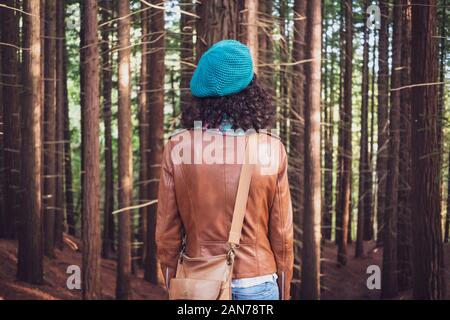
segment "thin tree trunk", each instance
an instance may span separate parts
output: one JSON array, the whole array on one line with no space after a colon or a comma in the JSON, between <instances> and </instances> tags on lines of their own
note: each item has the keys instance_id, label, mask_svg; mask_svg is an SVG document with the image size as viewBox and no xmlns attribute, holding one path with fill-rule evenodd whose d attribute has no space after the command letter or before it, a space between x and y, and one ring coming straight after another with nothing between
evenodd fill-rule
<instances>
[{"instance_id":1,"label":"thin tree trunk","mask_svg":"<svg viewBox=\"0 0 450 320\"><path fill-rule=\"evenodd\" d=\"M286 64L288 63L289 57L288 53L289 49L288 28L286 28L288 13L288 7L287 0L279 0L279 28L281 37L279 41L280 58L279 85L279 91L278 108L278 113L280 132L280 138L287 147L288 143L288 129L289 107L289 103L288 99L289 95L288 88L288 70Z\"/></svg>"},{"instance_id":2,"label":"thin tree trunk","mask_svg":"<svg viewBox=\"0 0 450 320\"><path fill-rule=\"evenodd\" d=\"M68 61L66 41L64 38L63 55L64 53L63 76L64 102L64 158L65 190L66 212L67 216L67 220L68 234L74 236L76 235L76 220L74 204L73 193L72 159L71 150L71 137L69 113L68 91L67 84L67 67Z\"/></svg>"},{"instance_id":3,"label":"thin tree trunk","mask_svg":"<svg viewBox=\"0 0 450 320\"><path fill-rule=\"evenodd\" d=\"M330 83L329 69L330 63L329 58L330 54L328 51L329 38L327 34L328 26L328 18L323 3L321 4L322 16L322 61L323 59L322 67L323 77L322 75L321 92L323 92L322 106L321 111L322 109L321 142L321 167L323 171L324 180L322 179L323 200L322 211L322 223L321 227L322 239L325 239L324 233L326 233L324 224L328 217L326 215L326 199L325 184L325 178L327 170L325 159L328 156L326 146L328 137L329 111L330 107L329 98L329 81Z\"/></svg>"},{"instance_id":4,"label":"thin tree trunk","mask_svg":"<svg viewBox=\"0 0 450 320\"><path fill-rule=\"evenodd\" d=\"M372 227L373 223L372 216L373 218L373 210L372 167L371 154L372 151L369 145L369 67L368 69L369 61L369 48L367 48L367 60L366 81L367 81L365 89L366 95L366 113L365 118L366 126L365 124L366 136L364 140L366 157L367 159L364 164L364 170L363 170L365 178L364 179L363 190L364 200L364 210L362 226L362 236L363 240L370 240L373 235ZM373 121L372 123L372 130L373 128Z\"/></svg>"},{"instance_id":5,"label":"thin tree trunk","mask_svg":"<svg viewBox=\"0 0 450 320\"><path fill-rule=\"evenodd\" d=\"M397 260L398 217L398 196L399 176L400 132L400 103L400 91L391 91L390 101L391 103L389 125L390 138L389 143L389 150L387 180L385 216L384 223L383 258L382 287L381 298L394 298L398 293ZM401 0L394 0L393 50L392 61L391 89L395 89L401 86L401 74L400 72L402 64L401 54L402 40L402 15Z\"/></svg>"},{"instance_id":6,"label":"thin tree trunk","mask_svg":"<svg viewBox=\"0 0 450 320\"><path fill-rule=\"evenodd\" d=\"M103 215L103 230L102 253L102 258L111 258L114 251L114 228L115 230L114 218L112 214L114 207L114 183L113 160L112 125L111 99L112 91L112 70L110 46L110 35L112 31L112 24L107 22L112 19L113 4L111 0L102 0L102 19L101 38L102 36L101 48L102 70L102 87L103 109L103 115L105 134L104 159L105 163L104 173L105 177L105 189Z\"/></svg>"},{"instance_id":7,"label":"thin tree trunk","mask_svg":"<svg viewBox=\"0 0 450 320\"><path fill-rule=\"evenodd\" d=\"M444 145L443 138L443 122L445 121L444 116L444 112L445 112L443 103L441 103L441 97L440 93L442 85L446 82L444 81L443 81L444 83L440 84L438 88L438 108L439 112L438 117L438 128L440 147L439 153L440 157L440 163L444 162L443 161L443 149ZM444 186L443 179L441 179L440 184L440 191L441 197L442 199ZM439 75L438 78L440 78L440 74L441 74L439 63L440 59L439 57L440 53L439 52L439 47L438 50L438 71ZM437 1L438 8L441 7L440 4L443 0L439 1ZM446 11L447 7L446 9L445 4L442 9L442 10ZM437 20L439 14L437 10L439 9L436 10ZM438 30L437 28L436 33L439 33L439 28ZM441 35L437 34L438 38ZM437 21L436 24L437 26Z\"/></svg>"},{"instance_id":8,"label":"thin tree trunk","mask_svg":"<svg viewBox=\"0 0 450 320\"><path fill-rule=\"evenodd\" d=\"M324 181L324 212L322 226L322 230L323 238L330 241L332 238L332 225L333 203L333 146L334 118L333 118L335 99L334 87L335 75L334 70L336 59L335 53L331 53L330 72L329 76L330 80L329 84L330 94L328 106L328 114L326 123L325 138L325 149L324 162L325 166Z\"/></svg>"},{"instance_id":9,"label":"thin tree trunk","mask_svg":"<svg viewBox=\"0 0 450 320\"><path fill-rule=\"evenodd\" d=\"M353 176L351 172L350 177L350 192L349 190L350 196L350 203L349 208L350 206L349 213L348 223L347 234L347 242L348 244L352 244L353 242L352 234L353 228L352 229L353 220L354 200L352 196L352 192L353 186L352 187Z\"/></svg>"},{"instance_id":10,"label":"thin tree trunk","mask_svg":"<svg viewBox=\"0 0 450 320\"><path fill-rule=\"evenodd\" d=\"M176 98L175 81L175 73L173 65L170 69L169 73L170 91L170 95L169 93L170 98L170 102L172 109L172 118L175 120L177 116L178 113L177 108Z\"/></svg>"},{"instance_id":11,"label":"thin tree trunk","mask_svg":"<svg viewBox=\"0 0 450 320\"><path fill-rule=\"evenodd\" d=\"M3 90L0 84L0 132L3 134L0 134L0 168L4 168L4 139L3 128L4 130L3 121ZM5 203L4 188L3 184L0 184L0 237L3 237L6 232L5 230L6 222L5 220L8 219L7 212L5 208ZM0 170L0 181L5 181L4 170ZM2 56L0 53L0 75L2 72ZM2 30L0 27L0 40L1 38Z\"/></svg>"},{"instance_id":12,"label":"thin tree trunk","mask_svg":"<svg viewBox=\"0 0 450 320\"><path fill-rule=\"evenodd\" d=\"M398 271L398 282L399 290L409 289L412 283L411 272L411 245L412 241L411 226L411 195L410 197L412 175L411 168L411 113L410 90L411 89L407 88L400 91L400 149L399 182L398 207L398 236L397 243L398 251L397 255ZM402 66L401 71L401 87L408 86L410 82L411 27L411 2L408 0L402 0L402 43L401 62Z\"/></svg>"},{"instance_id":13,"label":"thin tree trunk","mask_svg":"<svg viewBox=\"0 0 450 320\"><path fill-rule=\"evenodd\" d=\"M65 89L65 85L63 80L64 76L64 67L65 23L65 0L59 0L56 4L56 34L57 38L56 43L56 113L55 154L55 171L56 175L55 182L55 197L55 223L54 242L56 247L60 250L62 250L64 245L63 240L65 210L64 175L64 104L65 98L64 94Z\"/></svg>"},{"instance_id":14,"label":"thin tree trunk","mask_svg":"<svg viewBox=\"0 0 450 320\"><path fill-rule=\"evenodd\" d=\"M368 184L370 193L372 198L370 216L365 216L364 225L364 240L368 241L374 239L374 223L376 200L376 196L374 193L373 174L374 176L374 162L375 164L374 154L375 138L374 140L375 132L375 99L376 95L375 90L376 72L375 74L376 60L377 44L376 40L376 36L377 32L375 30L373 36L374 42L372 52L372 59L371 82L371 96L370 119L370 138L369 163L370 172Z\"/></svg>"},{"instance_id":15,"label":"thin tree trunk","mask_svg":"<svg viewBox=\"0 0 450 320\"><path fill-rule=\"evenodd\" d=\"M305 190L304 231L302 257L303 264L302 271L302 298L307 299L320 299L320 250L321 234L320 230L321 218L321 182L320 159L320 138L321 122L320 117L321 99L320 92L321 70L321 34L322 28L321 5L321 1L317 0L309 0L307 6L307 30L306 34L307 54L312 61L306 66L306 81L305 120Z\"/></svg>"},{"instance_id":16,"label":"thin tree trunk","mask_svg":"<svg viewBox=\"0 0 450 320\"><path fill-rule=\"evenodd\" d=\"M85 168L83 192L82 237L83 248L82 291L83 299L101 299L100 264L101 247L100 226L99 201L100 170L99 169L100 158L99 151L99 117L100 113L99 106L99 64L98 39L97 35L98 31L97 18L98 8L96 0L86 0L83 5L83 38L85 46L80 49L84 58L83 86L84 102L82 111L84 132L83 137L83 155Z\"/></svg>"},{"instance_id":17,"label":"thin tree trunk","mask_svg":"<svg viewBox=\"0 0 450 320\"><path fill-rule=\"evenodd\" d=\"M147 83L148 79L148 61L149 49L147 43L149 39L149 7L143 3L141 5L142 10L141 17L142 45L141 46L142 50L140 72L139 113L138 111L139 125L139 152L140 156L139 161L139 202L143 204L149 201L148 161L149 147L148 149L149 125L148 92L148 87ZM140 262L143 266L147 253L147 245L146 241L147 225L148 207L139 208L139 223L140 231L138 234L138 241L142 243L142 248L139 255L141 258Z\"/></svg>"},{"instance_id":18,"label":"thin tree trunk","mask_svg":"<svg viewBox=\"0 0 450 320\"><path fill-rule=\"evenodd\" d=\"M83 206L84 206L84 184L85 173L84 152L85 148L84 143L85 130L84 125L85 121L84 119L85 97L85 93L84 91L86 86L84 82L85 80L85 67L86 63L85 50L80 50L79 56L80 60L79 72L80 74L80 105L81 113L80 111L81 125L81 148L80 155L81 159L80 164L80 188L77 209L80 207L79 212L84 212ZM86 46L85 33L85 27L84 23L81 23L80 28L80 48L84 48ZM85 1L81 0L80 3L80 20L84 22L84 13ZM84 219L81 219L81 229L83 229L83 223Z\"/></svg>"},{"instance_id":19,"label":"thin tree trunk","mask_svg":"<svg viewBox=\"0 0 450 320\"><path fill-rule=\"evenodd\" d=\"M416 86L411 89L412 133L412 172L414 172L412 186L412 223L413 245L413 276L414 280L413 295L414 299L441 299L445 297L444 258L442 239L440 197L440 156L438 152L440 148L438 125L439 108L437 99L438 95L438 86ZM418 0L412 7L412 24L411 57L411 84L434 83L438 80L437 63L422 63L426 61L437 61L437 43L434 37L436 32L436 0Z\"/></svg>"},{"instance_id":20,"label":"thin tree trunk","mask_svg":"<svg viewBox=\"0 0 450 320\"><path fill-rule=\"evenodd\" d=\"M45 25L46 18L45 16L46 0L41 0L40 12L41 22L41 61L40 59L41 66L41 74L43 78L41 82L41 119L40 123L41 127L42 143L41 164L43 172L41 175L42 192L42 196L43 224L44 231L43 235L44 247L44 255L45 253L45 218L45 210L46 206L45 201L45 173L44 175L45 167L45 141L45 85L46 81L45 74L45 48L46 44L45 37L46 32Z\"/></svg>"},{"instance_id":21,"label":"thin tree trunk","mask_svg":"<svg viewBox=\"0 0 450 320\"><path fill-rule=\"evenodd\" d=\"M292 83L291 108L291 126L290 137L291 145L289 151L289 161L291 168L289 175L293 207L293 215L295 227L294 234L295 241L294 252L295 265L300 267L294 269L294 279L300 280L301 276L300 265L301 267L301 249L302 235L301 233L304 209L304 118L305 90L304 86L305 80L305 68L303 64L295 64L292 71L297 75L291 78ZM306 2L301 0L294 1L294 26L293 37L292 58L293 62L305 60L305 48L306 15ZM300 298L300 288L297 283L293 283L292 296L295 300Z\"/></svg>"},{"instance_id":22,"label":"thin tree trunk","mask_svg":"<svg viewBox=\"0 0 450 320\"><path fill-rule=\"evenodd\" d=\"M180 67L181 71L180 78L180 107L183 112L191 104L192 98L189 88L189 84L194 70L193 65L195 61L194 56L194 49L193 36L195 24L195 18L187 14L181 13L180 22L181 41L180 44ZM194 5L192 0L184 0L181 5L183 10L189 13L194 13Z\"/></svg>"},{"instance_id":23,"label":"thin tree trunk","mask_svg":"<svg viewBox=\"0 0 450 320\"><path fill-rule=\"evenodd\" d=\"M370 172L369 161L368 138L368 116L369 94L369 67L368 69L369 57L368 29L366 26L363 32L364 36L363 41L363 55L362 78L362 86L361 123L360 153L359 168L359 186L358 205L357 228L357 234L355 250L355 257L362 257L364 254L364 227L365 217L371 215L371 194L369 191L368 185ZM364 10L368 9L369 1L365 0L364 5Z\"/></svg>"},{"instance_id":24,"label":"thin tree trunk","mask_svg":"<svg viewBox=\"0 0 450 320\"><path fill-rule=\"evenodd\" d=\"M132 146L131 141L132 135L131 112L131 103L130 60L131 56L130 37L130 28L131 24L130 13L130 0L118 1L118 9L119 67L118 81L119 85L119 115L118 119L119 135L119 197L119 208L125 208L131 206L132 202L133 183L132 160ZM132 211L119 212L119 227L117 277L116 294L116 299L129 299L131 294L130 286L131 260L131 239L130 218Z\"/></svg>"},{"instance_id":25,"label":"thin tree trunk","mask_svg":"<svg viewBox=\"0 0 450 320\"><path fill-rule=\"evenodd\" d=\"M448 179L447 200L447 211L445 223L445 229L444 242L447 243L449 242L450 220L450 177L450 166L449 164L448 174L449 178ZM450 150L449 152L449 160L450 158Z\"/></svg>"},{"instance_id":26,"label":"thin tree trunk","mask_svg":"<svg viewBox=\"0 0 450 320\"><path fill-rule=\"evenodd\" d=\"M164 83L165 69L164 65L165 53L165 44L164 27L165 23L164 16L164 11L152 8L150 11L151 16L150 29L150 40L151 46L150 61L148 69L153 71L150 77L149 75L148 86L149 93L148 102L151 109L151 117L149 121L149 129L150 133L149 140L149 148L151 151L148 158L149 185L149 195L150 199L157 199L158 195L158 183L160 172L160 166L163 148L163 136L164 130L163 126L164 118ZM153 205L149 208L147 220L147 258L145 262L145 270L144 279L154 284L158 283L159 272L160 268L157 262L156 255L155 230L156 224L156 211L157 207ZM160 0L152 0L152 4L157 4Z\"/></svg>"},{"instance_id":27,"label":"thin tree trunk","mask_svg":"<svg viewBox=\"0 0 450 320\"><path fill-rule=\"evenodd\" d=\"M321 92L322 97L321 117L322 121L321 128L321 167L324 172L326 170L324 160L325 148L325 144L328 120L329 84L329 55L328 48L329 36L327 35L328 25L328 21L324 3L322 1L321 5L322 25L322 71ZM322 188L324 193L323 184L324 180L322 178ZM325 206L322 206L322 210L324 210Z\"/></svg>"},{"instance_id":28,"label":"thin tree trunk","mask_svg":"<svg viewBox=\"0 0 450 320\"><path fill-rule=\"evenodd\" d=\"M19 213L18 190L21 157L19 152L20 144L20 117L18 99L18 85L19 81L18 66L18 56L19 38L18 34L19 28L18 20L19 11L14 10L16 1L12 0L7 0L3 3L10 8L0 8L0 19L3 32L1 34L1 57L2 65L1 80L2 84L1 88L3 96L5 100L3 104L3 137L4 167L0 167L4 172L4 179L2 183L5 204L3 213L0 218L0 237L11 239L15 238L16 234L16 220Z\"/></svg>"},{"instance_id":29,"label":"thin tree trunk","mask_svg":"<svg viewBox=\"0 0 450 320\"><path fill-rule=\"evenodd\" d=\"M30 0L24 0L23 4L24 12L23 18L24 34L24 48L30 49L23 52L23 68L24 94L21 112L21 132L22 136L21 153L22 160L21 167L21 185L23 192L21 212L19 222L18 263L17 276L19 280L40 285L43 281L43 250L42 227L41 194L41 155L42 145L40 120L41 122L41 95L42 91L41 80L41 52L40 1Z\"/></svg>"},{"instance_id":30,"label":"thin tree trunk","mask_svg":"<svg viewBox=\"0 0 450 320\"><path fill-rule=\"evenodd\" d=\"M346 0L344 4L345 28L345 66L343 84L343 107L341 128L342 132L342 155L343 159L342 172L342 181L339 190L339 198L340 198L338 210L341 218L340 225L338 247L338 263L345 266L347 262L347 251L348 233L350 229L348 227L350 217L351 177L352 152L351 139L352 111L352 63L353 49L352 42L353 36L352 27L352 1Z\"/></svg>"},{"instance_id":31,"label":"thin tree trunk","mask_svg":"<svg viewBox=\"0 0 450 320\"><path fill-rule=\"evenodd\" d=\"M265 89L267 90L271 97L274 97L273 72L273 51L272 32L273 34L273 15L272 17L273 4L273 0L259 1L259 13L258 24L259 28L258 35L258 44L259 50L258 57L260 64L258 68L258 75Z\"/></svg>"},{"instance_id":32,"label":"thin tree trunk","mask_svg":"<svg viewBox=\"0 0 450 320\"><path fill-rule=\"evenodd\" d=\"M258 21L259 1L255 0L245 0L245 39L244 43L249 47L252 56L254 68L254 72L258 75L258 56L259 52L258 47Z\"/></svg>"},{"instance_id":33,"label":"thin tree trunk","mask_svg":"<svg viewBox=\"0 0 450 320\"><path fill-rule=\"evenodd\" d=\"M324 193L322 211L322 238L327 240L331 239L332 210L328 210L332 204L332 172L333 168L332 141L330 141L330 132L332 140L332 106L331 95L332 89L331 85L333 81L332 77L334 60L327 58L333 54L328 52L329 42L329 38L326 33L329 27L323 3L322 5L322 12L324 24L323 36L324 40L323 58L324 62L324 78L322 88L323 93L324 91L323 112L323 117L322 134L323 140L322 145L324 150L323 155L323 173L324 177L323 182L323 191Z\"/></svg>"},{"instance_id":34,"label":"thin tree trunk","mask_svg":"<svg viewBox=\"0 0 450 320\"><path fill-rule=\"evenodd\" d=\"M440 78L439 82L441 82L440 88L439 101L441 110L444 110L445 102L445 83L444 85L445 76L446 50L446 28L447 10L446 6L447 4L447 0L444 0L443 3L441 23L440 32L441 39L440 44L440 51L441 49L440 58ZM444 242L447 243L449 242L450 230L450 165L449 165L448 186L447 205L445 225L445 231ZM450 152L449 154L449 162L450 164Z\"/></svg>"},{"instance_id":35,"label":"thin tree trunk","mask_svg":"<svg viewBox=\"0 0 450 320\"><path fill-rule=\"evenodd\" d=\"M344 4L341 0L339 12L340 27L339 34L339 112L338 135L337 161L336 176L336 194L335 196L336 200L335 209L336 213L335 224L335 242L337 246L340 242L344 231L341 229L342 221L342 216L341 203L342 197L339 196L342 189L343 177L343 165L344 161L343 148L343 117L344 119L343 110L343 82L345 66L345 52L344 13Z\"/></svg>"},{"instance_id":36,"label":"thin tree trunk","mask_svg":"<svg viewBox=\"0 0 450 320\"><path fill-rule=\"evenodd\" d=\"M44 251L45 255L51 258L55 258L54 247L54 243L56 196L56 185L55 181L56 173L55 153L56 131L56 0L45 0L45 31L44 76L45 85L44 100L44 193L43 197L44 211Z\"/></svg>"},{"instance_id":37,"label":"thin tree trunk","mask_svg":"<svg viewBox=\"0 0 450 320\"><path fill-rule=\"evenodd\" d=\"M389 83L388 50L388 39L389 35L388 31L389 7L386 1L379 1L380 12L381 16L379 35L378 76L378 111L377 115L378 127L378 145L376 171L377 171L377 246L381 246L383 242L384 219L386 207L386 183L387 171L388 149L388 140L389 136L388 129L388 110L389 106L388 93Z\"/></svg>"}]
</instances>

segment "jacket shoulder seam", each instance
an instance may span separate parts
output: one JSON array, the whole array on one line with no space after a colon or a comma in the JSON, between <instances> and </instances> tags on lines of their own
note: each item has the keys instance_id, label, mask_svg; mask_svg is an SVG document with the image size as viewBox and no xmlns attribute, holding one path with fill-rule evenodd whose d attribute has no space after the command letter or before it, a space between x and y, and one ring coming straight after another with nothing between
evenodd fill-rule
<instances>
[{"instance_id":1,"label":"jacket shoulder seam","mask_svg":"<svg viewBox=\"0 0 450 320\"><path fill-rule=\"evenodd\" d=\"M185 132L187 132L190 130L186 129L180 129L176 130L169 135L168 140L170 140L174 137Z\"/></svg>"},{"instance_id":2,"label":"jacket shoulder seam","mask_svg":"<svg viewBox=\"0 0 450 320\"><path fill-rule=\"evenodd\" d=\"M268 135L269 136L273 137L281 141L281 137L273 132L268 130L260 130L259 133Z\"/></svg>"}]
</instances>

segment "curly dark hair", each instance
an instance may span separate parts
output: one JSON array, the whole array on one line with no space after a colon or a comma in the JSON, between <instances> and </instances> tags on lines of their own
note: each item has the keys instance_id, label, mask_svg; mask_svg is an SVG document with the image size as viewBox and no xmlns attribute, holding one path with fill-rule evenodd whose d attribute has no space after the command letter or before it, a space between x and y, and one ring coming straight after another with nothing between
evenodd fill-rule
<instances>
[{"instance_id":1,"label":"curly dark hair","mask_svg":"<svg viewBox=\"0 0 450 320\"><path fill-rule=\"evenodd\" d=\"M275 109L272 104L271 98L259 83L255 75L249 86L241 92L229 96L205 98L193 98L193 103L182 111L182 127L189 129L194 127L194 121L202 121L203 125L209 128L218 128L225 116L230 121L234 130L239 129L247 130L250 129L260 130L269 128L272 124L275 113Z\"/></svg>"}]
</instances>

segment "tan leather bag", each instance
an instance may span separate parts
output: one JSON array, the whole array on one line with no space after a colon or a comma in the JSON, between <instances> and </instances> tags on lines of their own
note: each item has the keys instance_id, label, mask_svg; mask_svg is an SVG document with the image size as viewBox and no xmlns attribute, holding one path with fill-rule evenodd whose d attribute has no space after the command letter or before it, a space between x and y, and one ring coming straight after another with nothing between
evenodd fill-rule
<instances>
[{"instance_id":1,"label":"tan leather bag","mask_svg":"<svg viewBox=\"0 0 450 320\"><path fill-rule=\"evenodd\" d=\"M238 249L241 235L254 163L250 158L256 153L252 151L256 144L257 134L249 135L245 153L245 160L242 165L235 204L230 232L228 242L229 247L228 252L222 255L203 257L190 258L182 251L179 258L175 278L171 279L169 289L169 298L172 300L231 300L231 284L235 254L235 250Z\"/></svg>"}]
</instances>

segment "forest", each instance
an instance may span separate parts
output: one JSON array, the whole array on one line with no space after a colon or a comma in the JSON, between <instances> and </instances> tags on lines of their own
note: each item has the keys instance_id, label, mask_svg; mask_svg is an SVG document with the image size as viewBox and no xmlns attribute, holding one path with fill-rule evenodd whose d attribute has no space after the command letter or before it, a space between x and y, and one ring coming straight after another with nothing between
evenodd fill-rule
<instances>
[{"instance_id":1,"label":"forest","mask_svg":"<svg viewBox=\"0 0 450 320\"><path fill-rule=\"evenodd\" d=\"M258 79L270 95L277 116L274 125L289 154L289 183L293 202L295 260L292 299L450 299L450 117L448 32L450 25L448 0L170 0L0 0L0 299L168 299L156 254L155 231L160 164L164 145L171 133L182 127L179 114L193 102L188 86L199 57L213 44L224 39L236 39L250 47ZM81 269L81 278L71 290L69 266Z\"/></svg>"}]
</instances>

